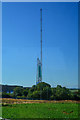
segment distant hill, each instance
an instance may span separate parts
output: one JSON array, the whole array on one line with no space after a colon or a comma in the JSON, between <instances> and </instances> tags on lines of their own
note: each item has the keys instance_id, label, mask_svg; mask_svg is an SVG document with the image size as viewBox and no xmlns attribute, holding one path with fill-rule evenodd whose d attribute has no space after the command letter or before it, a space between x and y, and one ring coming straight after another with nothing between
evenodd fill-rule
<instances>
[{"instance_id":1,"label":"distant hill","mask_svg":"<svg viewBox=\"0 0 80 120\"><path fill-rule=\"evenodd\" d=\"M4 92L11 92L15 89L13 88L20 87L21 87L25 89L28 88L30 89L32 87L26 87L14 85L1 85L0 83L0 93L1 91Z\"/></svg>"}]
</instances>

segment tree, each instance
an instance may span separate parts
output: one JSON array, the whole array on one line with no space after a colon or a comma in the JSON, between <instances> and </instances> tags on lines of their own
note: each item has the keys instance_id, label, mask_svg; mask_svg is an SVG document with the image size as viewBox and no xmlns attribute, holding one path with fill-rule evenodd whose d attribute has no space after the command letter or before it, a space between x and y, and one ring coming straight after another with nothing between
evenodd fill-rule
<instances>
[{"instance_id":1,"label":"tree","mask_svg":"<svg viewBox=\"0 0 80 120\"><path fill-rule=\"evenodd\" d=\"M40 83L38 83L36 87L37 87L37 90L43 90L44 87L50 87L51 89L51 87L48 83L42 82Z\"/></svg>"},{"instance_id":2,"label":"tree","mask_svg":"<svg viewBox=\"0 0 80 120\"><path fill-rule=\"evenodd\" d=\"M32 95L33 97L33 99L40 99L40 91L34 91Z\"/></svg>"},{"instance_id":3,"label":"tree","mask_svg":"<svg viewBox=\"0 0 80 120\"><path fill-rule=\"evenodd\" d=\"M57 85L57 88L62 88L62 86L61 85Z\"/></svg>"},{"instance_id":4,"label":"tree","mask_svg":"<svg viewBox=\"0 0 80 120\"><path fill-rule=\"evenodd\" d=\"M29 89L30 88L25 88L27 89L23 89L23 95L27 97Z\"/></svg>"},{"instance_id":5,"label":"tree","mask_svg":"<svg viewBox=\"0 0 80 120\"><path fill-rule=\"evenodd\" d=\"M27 98L33 99L33 93L29 92L28 93Z\"/></svg>"},{"instance_id":6,"label":"tree","mask_svg":"<svg viewBox=\"0 0 80 120\"><path fill-rule=\"evenodd\" d=\"M38 83L37 85L33 85L32 87L29 91L27 96L28 98L39 99L50 99L51 93L51 86L48 84L44 82L40 82L42 83Z\"/></svg>"},{"instance_id":7,"label":"tree","mask_svg":"<svg viewBox=\"0 0 80 120\"><path fill-rule=\"evenodd\" d=\"M44 87L42 91L42 96L41 94L42 98L42 99L46 99L49 100L51 95L51 88L47 86L45 87Z\"/></svg>"},{"instance_id":8,"label":"tree","mask_svg":"<svg viewBox=\"0 0 80 120\"><path fill-rule=\"evenodd\" d=\"M37 90L37 88L35 84L34 86L33 84L32 89Z\"/></svg>"},{"instance_id":9,"label":"tree","mask_svg":"<svg viewBox=\"0 0 80 120\"><path fill-rule=\"evenodd\" d=\"M2 98L11 98L10 93L2 92Z\"/></svg>"},{"instance_id":10,"label":"tree","mask_svg":"<svg viewBox=\"0 0 80 120\"><path fill-rule=\"evenodd\" d=\"M24 95L23 94L23 88L21 87L16 87L13 92L14 92L15 97L20 96Z\"/></svg>"},{"instance_id":11,"label":"tree","mask_svg":"<svg viewBox=\"0 0 80 120\"><path fill-rule=\"evenodd\" d=\"M57 101L58 100L66 100L74 98L73 97L73 96L69 89L65 88L66 87L61 87L59 84L56 89L56 93L55 93Z\"/></svg>"},{"instance_id":12,"label":"tree","mask_svg":"<svg viewBox=\"0 0 80 120\"><path fill-rule=\"evenodd\" d=\"M51 88L51 95L50 99L53 100L57 99L56 98L56 88Z\"/></svg>"},{"instance_id":13,"label":"tree","mask_svg":"<svg viewBox=\"0 0 80 120\"><path fill-rule=\"evenodd\" d=\"M74 96L75 101L76 100L80 100L80 90L73 92Z\"/></svg>"}]
</instances>

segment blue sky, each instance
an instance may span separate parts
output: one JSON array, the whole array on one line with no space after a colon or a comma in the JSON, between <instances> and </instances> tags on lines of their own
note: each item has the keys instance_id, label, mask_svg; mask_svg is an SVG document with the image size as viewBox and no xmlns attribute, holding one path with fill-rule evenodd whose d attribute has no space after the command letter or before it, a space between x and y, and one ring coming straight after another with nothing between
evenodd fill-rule
<instances>
[{"instance_id":1,"label":"blue sky","mask_svg":"<svg viewBox=\"0 0 80 120\"><path fill-rule=\"evenodd\" d=\"M22 3L17 2L11 3L6 2L8 3L2 3L2 83L5 84L14 85L31 86L35 84L36 84L37 63L37 57L40 57L40 8L42 8L43 9L42 14L43 37L42 36L43 42L43 81L48 83L52 86L55 87L53 86L61 85L67 87L77 87L78 85L78 3L71 3L73 2L65 3L67 2L61 3L57 2L49 3L43 3L45 2L39 3L34 2L32 3L26 3L28 2Z\"/></svg>"}]
</instances>

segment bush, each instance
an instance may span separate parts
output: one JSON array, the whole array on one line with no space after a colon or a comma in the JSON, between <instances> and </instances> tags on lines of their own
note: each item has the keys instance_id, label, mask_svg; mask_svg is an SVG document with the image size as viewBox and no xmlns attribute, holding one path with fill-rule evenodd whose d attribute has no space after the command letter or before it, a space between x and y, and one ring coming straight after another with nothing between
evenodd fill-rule
<instances>
[{"instance_id":1,"label":"bush","mask_svg":"<svg viewBox=\"0 0 80 120\"><path fill-rule=\"evenodd\" d=\"M2 98L11 98L11 94L10 93L2 92Z\"/></svg>"}]
</instances>

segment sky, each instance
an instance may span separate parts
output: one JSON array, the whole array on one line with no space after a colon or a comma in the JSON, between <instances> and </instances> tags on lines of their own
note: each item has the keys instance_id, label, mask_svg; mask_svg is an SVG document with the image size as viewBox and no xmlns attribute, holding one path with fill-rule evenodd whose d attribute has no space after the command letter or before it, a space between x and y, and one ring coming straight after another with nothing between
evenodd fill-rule
<instances>
[{"instance_id":1,"label":"sky","mask_svg":"<svg viewBox=\"0 0 80 120\"><path fill-rule=\"evenodd\" d=\"M43 45L42 52L43 52L42 61L43 66L42 67L42 81L45 82L49 83L52 87L56 87L58 85L64 86L70 88L77 88L78 86L78 3L76 2L55 2L51 3L47 2L42 2L38 3L34 2L28 3L30 2L5 2L7 3L2 3L2 84L13 85L19 85L29 87L36 84L37 63L37 58L39 57L40 59L40 8L42 8L42 30L43 28L42 37L42 47Z\"/></svg>"}]
</instances>

